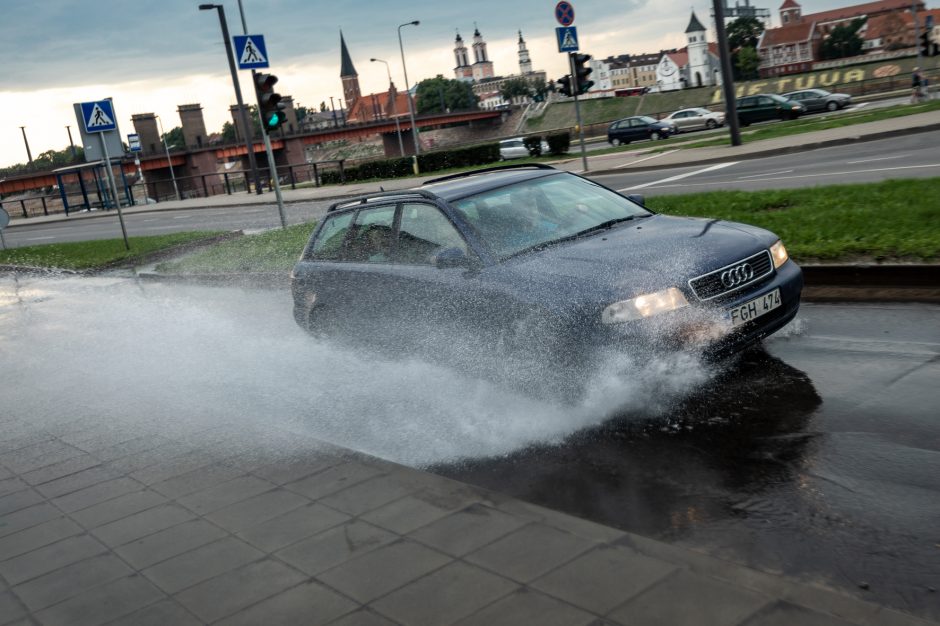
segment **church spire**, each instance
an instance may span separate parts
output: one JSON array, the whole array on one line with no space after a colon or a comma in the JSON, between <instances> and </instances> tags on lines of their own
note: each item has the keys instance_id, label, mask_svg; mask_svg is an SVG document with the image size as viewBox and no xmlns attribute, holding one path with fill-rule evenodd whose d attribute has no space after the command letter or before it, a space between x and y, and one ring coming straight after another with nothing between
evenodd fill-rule
<instances>
[{"instance_id":1,"label":"church spire","mask_svg":"<svg viewBox=\"0 0 940 626\"><path fill-rule=\"evenodd\" d=\"M351 109L354 103L361 97L361 93L357 74L343 36L342 31L340 31L341 55L341 68L340 75L343 87L343 92L347 109Z\"/></svg>"}]
</instances>

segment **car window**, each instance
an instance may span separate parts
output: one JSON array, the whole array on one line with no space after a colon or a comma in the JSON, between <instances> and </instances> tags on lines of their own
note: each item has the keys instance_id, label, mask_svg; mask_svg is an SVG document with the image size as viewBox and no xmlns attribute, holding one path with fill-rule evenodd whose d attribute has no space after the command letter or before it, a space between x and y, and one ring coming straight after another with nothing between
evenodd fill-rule
<instances>
[{"instance_id":1,"label":"car window","mask_svg":"<svg viewBox=\"0 0 940 626\"><path fill-rule=\"evenodd\" d=\"M642 122L637 125L642 126L656 123L657 119L647 116L641 116L637 118L634 118Z\"/></svg>"},{"instance_id":2,"label":"car window","mask_svg":"<svg viewBox=\"0 0 940 626\"><path fill-rule=\"evenodd\" d=\"M566 174L546 177L514 184L478 194L456 202L454 207L475 230L497 257L504 258L527 248L582 232L609 220L649 215L647 211L618 194L580 177Z\"/></svg>"},{"instance_id":3,"label":"car window","mask_svg":"<svg viewBox=\"0 0 940 626\"><path fill-rule=\"evenodd\" d=\"M436 206L420 203L405 203L402 208L400 229L395 261L408 264L432 264L437 253L448 248L459 248L465 252L467 251L466 242L448 218Z\"/></svg>"},{"instance_id":4,"label":"car window","mask_svg":"<svg viewBox=\"0 0 940 626\"><path fill-rule=\"evenodd\" d=\"M310 257L319 260L340 260L343 253L343 244L352 222L353 212L348 212L327 217L311 249Z\"/></svg>"},{"instance_id":5,"label":"car window","mask_svg":"<svg viewBox=\"0 0 940 626\"><path fill-rule=\"evenodd\" d=\"M751 97L747 97L739 100L738 105L739 108L744 107L749 107L754 105L755 99Z\"/></svg>"},{"instance_id":6,"label":"car window","mask_svg":"<svg viewBox=\"0 0 940 626\"><path fill-rule=\"evenodd\" d=\"M758 100L757 105L762 106L772 105L774 104L774 100L769 97L765 96L762 96L758 98Z\"/></svg>"},{"instance_id":7,"label":"car window","mask_svg":"<svg viewBox=\"0 0 940 626\"><path fill-rule=\"evenodd\" d=\"M359 210L353 226L353 231L348 242L344 260L355 262L381 263L389 261L391 257L392 240L395 209L395 205L389 205Z\"/></svg>"}]
</instances>

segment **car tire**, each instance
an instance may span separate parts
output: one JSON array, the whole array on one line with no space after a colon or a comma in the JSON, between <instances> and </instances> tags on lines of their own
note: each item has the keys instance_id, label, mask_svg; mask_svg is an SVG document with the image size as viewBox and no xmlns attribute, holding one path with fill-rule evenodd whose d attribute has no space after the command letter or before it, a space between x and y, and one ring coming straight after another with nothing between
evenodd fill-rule
<instances>
[{"instance_id":1,"label":"car tire","mask_svg":"<svg viewBox=\"0 0 940 626\"><path fill-rule=\"evenodd\" d=\"M621 140L617 139L618 138L614 138L610 140L611 145L615 147L620 145L622 144Z\"/></svg>"},{"instance_id":2,"label":"car tire","mask_svg":"<svg viewBox=\"0 0 940 626\"><path fill-rule=\"evenodd\" d=\"M715 129L717 127L717 123L714 120L710 119L706 121L706 129L711 130Z\"/></svg>"},{"instance_id":3,"label":"car tire","mask_svg":"<svg viewBox=\"0 0 940 626\"><path fill-rule=\"evenodd\" d=\"M826 104L826 108L829 112L833 112L840 108L838 104L839 103L833 102L835 101L831 101Z\"/></svg>"},{"instance_id":4,"label":"car tire","mask_svg":"<svg viewBox=\"0 0 940 626\"><path fill-rule=\"evenodd\" d=\"M662 136L658 131L654 131L650 134L650 138L652 141L656 141L662 138Z\"/></svg>"}]
</instances>

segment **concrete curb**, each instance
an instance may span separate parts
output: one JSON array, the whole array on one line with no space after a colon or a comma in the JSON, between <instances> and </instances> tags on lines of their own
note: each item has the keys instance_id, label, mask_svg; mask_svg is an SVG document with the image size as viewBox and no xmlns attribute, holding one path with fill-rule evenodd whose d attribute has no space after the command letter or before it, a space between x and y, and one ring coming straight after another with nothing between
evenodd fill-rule
<instances>
[{"instance_id":1,"label":"concrete curb","mask_svg":"<svg viewBox=\"0 0 940 626\"><path fill-rule=\"evenodd\" d=\"M635 167L623 167L585 172L588 176L593 175L597 176L638 172L656 171L661 169L703 165L723 162L733 159L776 156L856 143L873 141L900 136L940 130L940 122L914 128L886 131L857 136L815 142L736 154L728 154L717 157L698 159L690 158L688 162L675 164L646 165Z\"/></svg>"}]
</instances>

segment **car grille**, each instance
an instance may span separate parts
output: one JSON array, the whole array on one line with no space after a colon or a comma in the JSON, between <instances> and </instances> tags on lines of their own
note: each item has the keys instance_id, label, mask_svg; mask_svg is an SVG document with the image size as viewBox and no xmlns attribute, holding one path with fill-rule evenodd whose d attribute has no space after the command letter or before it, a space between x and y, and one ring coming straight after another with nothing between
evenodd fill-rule
<instances>
[{"instance_id":1,"label":"car grille","mask_svg":"<svg viewBox=\"0 0 940 626\"><path fill-rule=\"evenodd\" d=\"M708 300L737 291L747 286L756 283L773 272L773 266L769 251L765 250L754 255L690 280L689 285L695 295L701 300Z\"/></svg>"}]
</instances>

